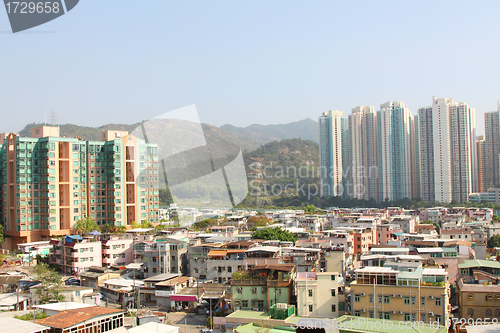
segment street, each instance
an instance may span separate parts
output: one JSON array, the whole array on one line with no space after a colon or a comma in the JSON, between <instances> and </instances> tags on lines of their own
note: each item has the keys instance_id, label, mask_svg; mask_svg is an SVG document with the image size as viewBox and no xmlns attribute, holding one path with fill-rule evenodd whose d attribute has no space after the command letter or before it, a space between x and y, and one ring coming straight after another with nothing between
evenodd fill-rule
<instances>
[{"instance_id":1,"label":"street","mask_svg":"<svg viewBox=\"0 0 500 333\"><path fill-rule=\"evenodd\" d=\"M206 328L206 315L198 315L190 313L188 314L180 312L166 314L167 320L167 324L176 326L180 327L179 333L199 333L200 329ZM184 324L186 320L186 325Z\"/></svg>"}]
</instances>

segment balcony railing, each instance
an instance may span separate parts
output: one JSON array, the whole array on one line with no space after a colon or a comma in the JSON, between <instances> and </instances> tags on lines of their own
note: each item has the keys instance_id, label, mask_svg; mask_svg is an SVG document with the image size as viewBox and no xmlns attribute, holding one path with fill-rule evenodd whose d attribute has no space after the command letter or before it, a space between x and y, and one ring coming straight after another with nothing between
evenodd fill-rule
<instances>
[{"instance_id":1,"label":"balcony railing","mask_svg":"<svg viewBox=\"0 0 500 333\"><path fill-rule=\"evenodd\" d=\"M231 281L233 285L267 285L267 280L236 280L232 279Z\"/></svg>"}]
</instances>

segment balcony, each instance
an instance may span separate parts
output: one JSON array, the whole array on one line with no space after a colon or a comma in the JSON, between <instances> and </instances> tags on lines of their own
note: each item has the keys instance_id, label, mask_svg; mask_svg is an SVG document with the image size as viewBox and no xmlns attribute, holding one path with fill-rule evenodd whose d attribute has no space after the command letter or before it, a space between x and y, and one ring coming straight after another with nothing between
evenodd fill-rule
<instances>
[{"instance_id":1,"label":"balcony","mask_svg":"<svg viewBox=\"0 0 500 333\"><path fill-rule=\"evenodd\" d=\"M236 280L232 279L231 282L232 285L260 285L264 286L267 285L267 280Z\"/></svg>"}]
</instances>

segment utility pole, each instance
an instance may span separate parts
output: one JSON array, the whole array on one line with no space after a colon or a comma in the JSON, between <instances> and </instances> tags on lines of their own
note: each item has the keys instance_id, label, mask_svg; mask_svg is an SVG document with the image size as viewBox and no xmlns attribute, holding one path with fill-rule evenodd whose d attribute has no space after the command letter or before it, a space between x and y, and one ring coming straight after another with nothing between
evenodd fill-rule
<instances>
[{"instance_id":1,"label":"utility pole","mask_svg":"<svg viewBox=\"0 0 500 333\"><path fill-rule=\"evenodd\" d=\"M185 333L187 333L187 319L185 319Z\"/></svg>"},{"instance_id":2,"label":"utility pole","mask_svg":"<svg viewBox=\"0 0 500 333\"><path fill-rule=\"evenodd\" d=\"M18 281L17 286L17 297L16 310L20 311L18 310L20 310L19 307L19 295L20 281Z\"/></svg>"}]
</instances>

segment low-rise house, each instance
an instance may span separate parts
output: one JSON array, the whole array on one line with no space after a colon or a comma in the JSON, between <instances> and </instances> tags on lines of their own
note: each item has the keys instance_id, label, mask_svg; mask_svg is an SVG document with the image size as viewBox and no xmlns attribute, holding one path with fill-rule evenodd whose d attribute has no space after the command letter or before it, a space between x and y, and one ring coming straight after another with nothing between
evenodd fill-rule
<instances>
[{"instance_id":1,"label":"low-rise house","mask_svg":"<svg viewBox=\"0 0 500 333\"><path fill-rule=\"evenodd\" d=\"M444 269L430 268L420 268L413 272L402 272L386 267L365 267L355 270L356 280L351 283L351 308L354 316L392 320L409 321L438 322L442 325L448 322L451 309L449 302L450 288L447 279L447 274Z\"/></svg>"},{"instance_id":2,"label":"low-rise house","mask_svg":"<svg viewBox=\"0 0 500 333\"><path fill-rule=\"evenodd\" d=\"M399 225L403 232L404 233L413 233L415 230L415 225L419 223L419 217L417 216L401 215L397 216L393 216L391 219L391 224L395 224Z\"/></svg>"},{"instance_id":3,"label":"low-rise house","mask_svg":"<svg viewBox=\"0 0 500 333\"><path fill-rule=\"evenodd\" d=\"M452 239L457 239L461 240L470 241L472 240L472 235L473 233L472 228L457 228L459 229L441 230L440 234L441 234L440 238L445 240Z\"/></svg>"},{"instance_id":4,"label":"low-rise house","mask_svg":"<svg viewBox=\"0 0 500 333\"><path fill-rule=\"evenodd\" d=\"M123 327L124 319L124 311L115 309L93 306L88 308L76 309L64 311L49 317L41 319L36 321L37 324L50 327L49 333L66 333L79 332L82 327L85 328L85 332L98 332L103 333Z\"/></svg>"},{"instance_id":5,"label":"low-rise house","mask_svg":"<svg viewBox=\"0 0 500 333\"><path fill-rule=\"evenodd\" d=\"M103 265L108 267L117 265L120 266L124 266L133 262L133 244L134 240L130 238L125 238L118 236L111 236L110 239L102 241L102 259Z\"/></svg>"},{"instance_id":6,"label":"low-rise house","mask_svg":"<svg viewBox=\"0 0 500 333\"><path fill-rule=\"evenodd\" d=\"M85 295L89 295L94 294L94 289L91 287L80 286L66 285L62 285L61 288L60 294L64 296L64 302L68 302L83 303L83 298L84 300ZM40 285L37 285L30 288L30 295L32 304L36 305L40 305L40 298L39 293Z\"/></svg>"},{"instance_id":7,"label":"low-rise house","mask_svg":"<svg viewBox=\"0 0 500 333\"><path fill-rule=\"evenodd\" d=\"M137 290L141 288L145 283L141 280L126 279L120 278L105 280L103 285L98 289L104 298L104 301L109 302L117 303L127 307L135 307L137 299Z\"/></svg>"},{"instance_id":8,"label":"low-rise house","mask_svg":"<svg viewBox=\"0 0 500 333\"><path fill-rule=\"evenodd\" d=\"M188 287L192 287L194 283L194 279L192 277L180 276L161 282L155 284L155 291L156 303L158 307L164 307L168 309L175 309L175 301L181 302L182 300L189 301L193 301L193 299L189 298L183 298L178 296L186 296L181 294L180 295L180 291ZM197 298L194 300L196 303Z\"/></svg>"},{"instance_id":9,"label":"low-rise house","mask_svg":"<svg viewBox=\"0 0 500 333\"><path fill-rule=\"evenodd\" d=\"M81 303L69 302L60 302L56 303L52 303L39 305L34 305L33 308L41 310L46 316L51 316L59 313L64 311L92 307L93 305Z\"/></svg>"},{"instance_id":10,"label":"low-rise house","mask_svg":"<svg viewBox=\"0 0 500 333\"><path fill-rule=\"evenodd\" d=\"M53 245L49 263L60 266L62 271L66 274L74 274L83 272L94 266L102 266L102 243L98 241L87 240L75 235L67 236L62 240L51 240L49 244Z\"/></svg>"},{"instance_id":11,"label":"low-rise house","mask_svg":"<svg viewBox=\"0 0 500 333\"><path fill-rule=\"evenodd\" d=\"M98 290L100 286L104 286L104 281L110 279L119 278L127 271L123 270L118 270L110 268L92 266L86 271L79 274L80 282L81 286L91 287L95 290Z\"/></svg>"},{"instance_id":12,"label":"low-rise house","mask_svg":"<svg viewBox=\"0 0 500 333\"><path fill-rule=\"evenodd\" d=\"M247 270L253 267L261 265L276 265L282 263L282 248L275 246L258 246L247 249L244 253L245 255L243 262L243 269Z\"/></svg>"},{"instance_id":13,"label":"low-rise house","mask_svg":"<svg viewBox=\"0 0 500 333\"><path fill-rule=\"evenodd\" d=\"M484 320L484 318L489 318L489 323L493 319L500 319L500 285L497 284L499 280L492 281L490 280L478 280L468 278L464 279L460 279L457 283L457 297L459 309L459 318L468 318Z\"/></svg>"},{"instance_id":14,"label":"low-rise house","mask_svg":"<svg viewBox=\"0 0 500 333\"><path fill-rule=\"evenodd\" d=\"M305 316L329 318L336 318L345 314L345 298L343 284L343 279L341 274L337 272L333 272L315 273L317 272L303 273L298 272L296 281L297 295L297 316Z\"/></svg>"},{"instance_id":15,"label":"low-rise house","mask_svg":"<svg viewBox=\"0 0 500 333\"><path fill-rule=\"evenodd\" d=\"M50 327L18 319L7 317L0 317L0 326L3 332L31 333L49 333Z\"/></svg>"},{"instance_id":16,"label":"low-rise house","mask_svg":"<svg viewBox=\"0 0 500 333\"><path fill-rule=\"evenodd\" d=\"M133 246L136 253L141 255L143 264L141 270L145 278L157 275L158 274L187 274L187 243L171 238L159 239L151 243L145 242Z\"/></svg>"},{"instance_id":17,"label":"low-rise house","mask_svg":"<svg viewBox=\"0 0 500 333\"><path fill-rule=\"evenodd\" d=\"M382 224L377 226L377 234L378 232L377 238L378 244L386 244L390 242L398 239L398 234L404 233L399 224Z\"/></svg>"},{"instance_id":18,"label":"low-rise house","mask_svg":"<svg viewBox=\"0 0 500 333\"><path fill-rule=\"evenodd\" d=\"M225 283L231 280L233 273L238 271L243 268L243 264L244 254L247 249L212 249L208 254L208 260L206 264L207 270L206 279L214 281L220 283Z\"/></svg>"},{"instance_id":19,"label":"low-rise house","mask_svg":"<svg viewBox=\"0 0 500 333\"><path fill-rule=\"evenodd\" d=\"M295 266L286 264L275 264L271 265L257 265L247 272L236 273L231 281L231 303L234 310L244 310L259 309L263 311L267 310L272 306L279 303L284 303L289 304L294 294L293 284L296 274Z\"/></svg>"},{"instance_id":20,"label":"low-rise house","mask_svg":"<svg viewBox=\"0 0 500 333\"><path fill-rule=\"evenodd\" d=\"M30 296L23 294L18 295L17 293L5 293L0 295L0 311L5 311L24 310L28 309L29 301L30 303Z\"/></svg>"},{"instance_id":21,"label":"low-rise house","mask_svg":"<svg viewBox=\"0 0 500 333\"><path fill-rule=\"evenodd\" d=\"M282 250L283 259L282 259L284 263L293 263L297 268L297 272L310 272L319 271L320 257L321 249L298 247L283 247Z\"/></svg>"},{"instance_id":22,"label":"low-rise house","mask_svg":"<svg viewBox=\"0 0 500 333\"><path fill-rule=\"evenodd\" d=\"M156 288L156 284L163 282L165 282L178 277L182 275L180 274L165 273L167 274L161 274L153 276L143 279L144 285L140 289L140 294L141 304L148 304L156 306L156 294L155 292Z\"/></svg>"}]
</instances>

